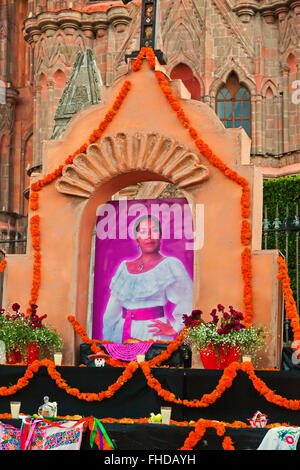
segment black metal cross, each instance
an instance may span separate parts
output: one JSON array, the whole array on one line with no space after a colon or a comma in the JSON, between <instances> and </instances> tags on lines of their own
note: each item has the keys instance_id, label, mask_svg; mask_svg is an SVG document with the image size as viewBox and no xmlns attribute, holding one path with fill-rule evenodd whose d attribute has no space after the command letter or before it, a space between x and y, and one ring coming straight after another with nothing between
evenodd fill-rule
<instances>
[{"instance_id":1,"label":"black metal cross","mask_svg":"<svg viewBox=\"0 0 300 470\"><path fill-rule=\"evenodd\" d=\"M166 59L162 51L156 49L157 28L158 16L159 0L142 0L141 13L141 21L140 44L140 49L143 47L148 47L153 49L157 58L161 64L166 64ZM127 58L134 58L138 55L139 51L136 51L131 54L124 57L127 62ZM123 4L127 4L133 0L122 0Z\"/></svg>"}]
</instances>

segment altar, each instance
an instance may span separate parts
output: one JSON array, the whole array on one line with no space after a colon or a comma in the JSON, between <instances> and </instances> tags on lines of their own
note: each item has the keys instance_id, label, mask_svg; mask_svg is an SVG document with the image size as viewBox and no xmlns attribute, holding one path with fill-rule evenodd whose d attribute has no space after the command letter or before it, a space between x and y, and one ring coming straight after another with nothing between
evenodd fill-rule
<instances>
[{"instance_id":1,"label":"altar","mask_svg":"<svg viewBox=\"0 0 300 470\"><path fill-rule=\"evenodd\" d=\"M181 448L199 419L207 420L209 424L203 439L199 440L193 450L215 450L222 449L222 437L217 435L216 431L212 426L212 422L224 423L226 430L225 435L231 437L236 450L255 450L258 446L269 428L251 428L249 420L258 409L268 416L268 425L285 424L291 426L299 426L300 418L300 411L286 408L270 402L255 389L248 375L242 371L238 371L231 387L212 405L205 407L195 407L175 404L167 402L154 390L149 387L141 369L137 369L133 376L115 395L100 402L86 400L70 395L64 390L59 388L45 366L41 366L30 380L28 386L16 393L12 399L21 402L21 414L35 415L45 395L58 404L58 415L64 417L84 417L93 416L102 421L111 439L116 440L116 450L177 450ZM199 399L214 390L225 371L187 369L181 368L158 368L152 370L153 377L158 380L162 387L188 403L195 399ZM116 382L124 370L120 368L108 367L63 367L57 367L57 371L70 388L76 387L83 393L104 391L110 385ZM255 375L271 390L276 390L277 395L297 401L300 384L299 371L255 371ZM24 374L27 366L6 366L0 365L0 388L6 384L15 384ZM171 422L169 426L147 422L151 413L160 413L160 406L172 406ZM0 396L0 413L10 413L11 396ZM20 421L13 420L13 426L20 426ZM0 421L11 422L5 418ZM87 451L89 446L85 444Z\"/></svg>"}]
</instances>

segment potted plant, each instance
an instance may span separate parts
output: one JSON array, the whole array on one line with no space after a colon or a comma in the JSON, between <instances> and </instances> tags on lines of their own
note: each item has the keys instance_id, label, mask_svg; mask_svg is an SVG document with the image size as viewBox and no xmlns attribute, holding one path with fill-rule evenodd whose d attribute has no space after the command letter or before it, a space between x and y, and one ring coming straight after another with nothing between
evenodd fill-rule
<instances>
[{"instance_id":1,"label":"potted plant","mask_svg":"<svg viewBox=\"0 0 300 470\"><path fill-rule=\"evenodd\" d=\"M31 307L31 312L28 318L28 321L30 325L27 343L27 357L34 354L38 349L40 358L53 358L54 353L62 351L63 345L63 341L61 337L54 328L49 326L45 326L42 322L48 315L44 315L39 317L37 314L37 306L33 304Z\"/></svg>"},{"instance_id":2,"label":"potted plant","mask_svg":"<svg viewBox=\"0 0 300 470\"><path fill-rule=\"evenodd\" d=\"M27 342L27 333L28 333L24 318L24 314L18 312L17 303L12 306L14 313L8 313L3 309L0 310L0 340L4 341L6 353L6 363L11 364L19 363L23 362L23 357L26 350Z\"/></svg>"},{"instance_id":3,"label":"potted plant","mask_svg":"<svg viewBox=\"0 0 300 470\"><path fill-rule=\"evenodd\" d=\"M199 351L203 365L206 369L223 369L232 362L238 360L241 354L250 356L254 359L257 358L259 352L266 347L266 332L264 328L255 326L246 328L242 322L244 317L243 313L236 310L230 305L227 312L222 304L218 304L217 309L213 309L210 314L212 318L211 322L206 322L201 318L203 313L201 310L194 310L190 316L184 315L183 320L186 327L186 331L184 335L184 343Z\"/></svg>"},{"instance_id":4,"label":"potted plant","mask_svg":"<svg viewBox=\"0 0 300 470\"><path fill-rule=\"evenodd\" d=\"M54 328L44 325L43 321L48 315L37 316L37 305L31 305L31 312L27 315L20 312L20 305L16 303L12 305L13 313L9 313L2 309L0 311L0 338L5 344L7 359L7 363L12 364L23 362L31 363L36 359L49 358L53 357L54 352L62 350L63 345L63 341L61 337Z\"/></svg>"}]
</instances>

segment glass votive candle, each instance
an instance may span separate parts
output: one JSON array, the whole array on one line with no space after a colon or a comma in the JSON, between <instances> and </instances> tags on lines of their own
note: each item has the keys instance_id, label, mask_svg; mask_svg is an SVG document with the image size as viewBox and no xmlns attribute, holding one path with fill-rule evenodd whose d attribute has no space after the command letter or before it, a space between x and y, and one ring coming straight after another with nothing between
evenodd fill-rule
<instances>
[{"instance_id":1,"label":"glass votive candle","mask_svg":"<svg viewBox=\"0 0 300 470\"><path fill-rule=\"evenodd\" d=\"M11 411L12 419L19 419L20 408L21 406L21 402L11 401L10 403L10 407Z\"/></svg>"},{"instance_id":2,"label":"glass votive candle","mask_svg":"<svg viewBox=\"0 0 300 470\"><path fill-rule=\"evenodd\" d=\"M54 354L54 361L55 365L56 365L60 366L62 363L62 353L58 352Z\"/></svg>"},{"instance_id":3,"label":"glass votive candle","mask_svg":"<svg viewBox=\"0 0 300 470\"><path fill-rule=\"evenodd\" d=\"M243 356L242 357L242 362L251 362L251 356L245 356L247 355Z\"/></svg>"},{"instance_id":4,"label":"glass votive candle","mask_svg":"<svg viewBox=\"0 0 300 470\"><path fill-rule=\"evenodd\" d=\"M143 354L139 354L137 355L136 356L137 362L140 363L145 361L145 355Z\"/></svg>"},{"instance_id":5,"label":"glass votive candle","mask_svg":"<svg viewBox=\"0 0 300 470\"><path fill-rule=\"evenodd\" d=\"M162 424L166 424L169 425L170 423L172 408L170 407L161 407Z\"/></svg>"}]
</instances>

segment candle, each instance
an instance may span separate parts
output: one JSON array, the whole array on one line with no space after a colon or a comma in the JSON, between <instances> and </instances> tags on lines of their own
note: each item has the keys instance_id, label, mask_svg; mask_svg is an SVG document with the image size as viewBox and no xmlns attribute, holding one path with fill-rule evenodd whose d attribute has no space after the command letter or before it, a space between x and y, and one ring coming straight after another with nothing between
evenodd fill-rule
<instances>
[{"instance_id":1,"label":"candle","mask_svg":"<svg viewBox=\"0 0 300 470\"><path fill-rule=\"evenodd\" d=\"M139 363L145 361L145 355L141 354L140 354L136 356L138 364Z\"/></svg>"},{"instance_id":2,"label":"candle","mask_svg":"<svg viewBox=\"0 0 300 470\"><path fill-rule=\"evenodd\" d=\"M242 356L242 362L251 362L251 356Z\"/></svg>"},{"instance_id":3,"label":"candle","mask_svg":"<svg viewBox=\"0 0 300 470\"><path fill-rule=\"evenodd\" d=\"M5 364L6 364L6 349L4 341L1 340L0 343L0 363Z\"/></svg>"},{"instance_id":4,"label":"candle","mask_svg":"<svg viewBox=\"0 0 300 470\"><path fill-rule=\"evenodd\" d=\"M11 411L12 419L19 419L19 414L20 410L21 402L11 401L10 403L10 407Z\"/></svg>"},{"instance_id":5,"label":"candle","mask_svg":"<svg viewBox=\"0 0 300 470\"><path fill-rule=\"evenodd\" d=\"M166 424L169 425L170 423L170 421L172 409L171 407L161 407L162 424Z\"/></svg>"},{"instance_id":6,"label":"candle","mask_svg":"<svg viewBox=\"0 0 300 470\"><path fill-rule=\"evenodd\" d=\"M62 363L62 353L55 353L54 355L54 359L55 365L59 365L59 367Z\"/></svg>"}]
</instances>

